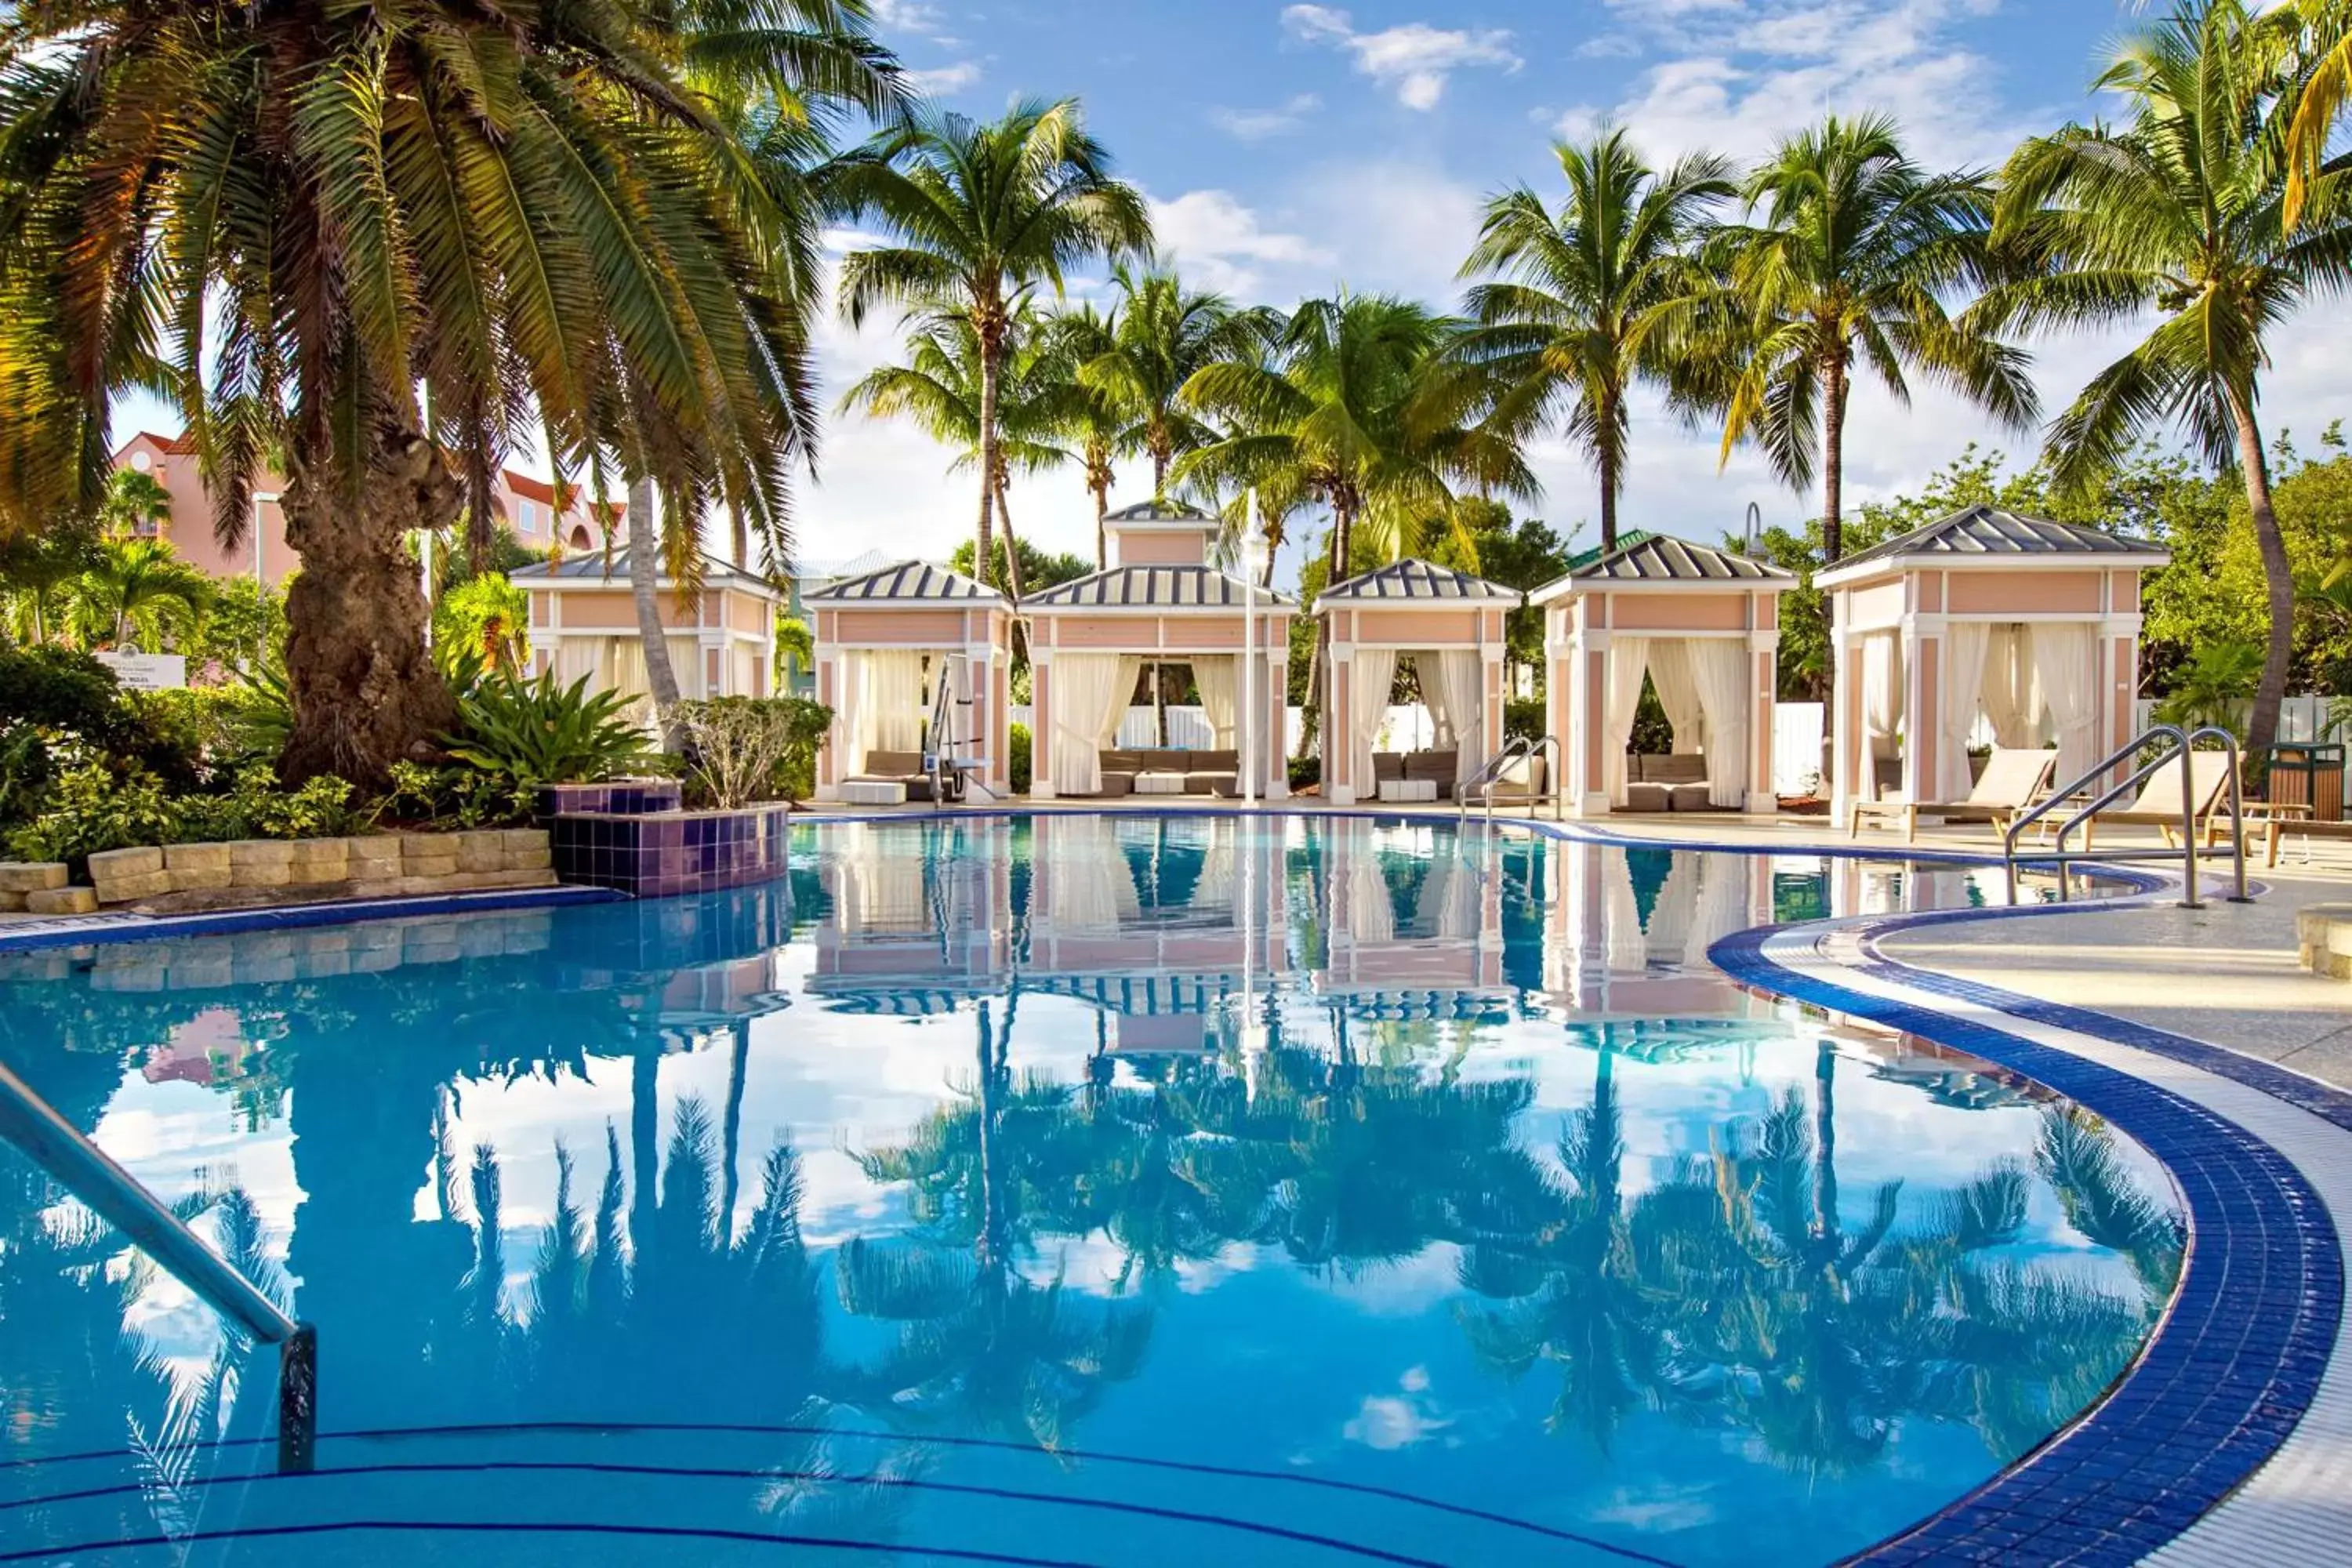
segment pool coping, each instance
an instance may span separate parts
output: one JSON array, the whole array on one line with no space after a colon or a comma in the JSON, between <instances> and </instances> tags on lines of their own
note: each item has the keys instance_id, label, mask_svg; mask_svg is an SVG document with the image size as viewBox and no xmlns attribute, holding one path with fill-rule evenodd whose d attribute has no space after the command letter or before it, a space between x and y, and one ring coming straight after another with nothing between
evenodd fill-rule
<instances>
[{"instance_id":1,"label":"pool coping","mask_svg":"<svg viewBox=\"0 0 2352 1568\"><path fill-rule=\"evenodd\" d=\"M2291 1560L2320 1560L2343 1543L2352 1515L2309 1500L2352 1457L2352 1367L2336 1354L2343 1325L2346 1253L2352 1246L2334 1216L2352 1214L2352 1094L2270 1062L2085 1008L2042 1001L1892 960L1878 943L1900 932L1958 921L2064 916L2090 907L2075 904L1921 911L1752 928L1717 942L1706 956L1734 979L1759 991L1904 1030L2021 1073L2116 1123L2164 1165L2188 1206L2189 1238L2179 1285L2135 1363L2102 1399L1971 1492L1846 1561L1875 1564L1997 1558L2029 1551L2037 1562L2126 1563L2156 1553L2185 1564L2241 1561L2257 1542ZM623 896L606 889L571 887L309 904L183 916L103 914L0 930L0 952L447 914L605 902ZM1640 837L1586 822L1499 814L1454 821L1612 847L2000 868L2000 857L1958 850L1796 839L1784 845ZM1154 809L1150 817L1325 816L1447 825L1444 814L1234 803ZM1044 814L1018 802L924 811L796 813L793 823L901 823ZM2103 910L2145 904L2178 879L2120 863L2084 869L2125 881L2132 892L2097 901ZM1110 804L1072 804L1055 814L1138 815Z\"/></svg>"}]
</instances>

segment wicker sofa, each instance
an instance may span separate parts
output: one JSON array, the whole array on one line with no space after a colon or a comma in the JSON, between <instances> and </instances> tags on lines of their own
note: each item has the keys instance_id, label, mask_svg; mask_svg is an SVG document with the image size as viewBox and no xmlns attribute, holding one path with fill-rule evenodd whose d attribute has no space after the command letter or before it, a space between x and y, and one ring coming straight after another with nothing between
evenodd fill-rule
<instances>
[{"instance_id":1,"label":"wicker sofa","mask_svg":"<svg viewBox=\"0 0 2352 1568\"><path fill-rule=\"evenodd\" d=\"M1627 811L1638 813L1693 812L1717 809L1711 805L1706 759L1698 753L1670 754L1633 754L1628 756Z\"/></svg>"},{"instance_id":2,"label":"wicker sofa","mask_svg":"<svg viewBox=\"0 0 2352 1568\"><path fill-rule=\"evenodd\" d=\"M1184 777L1183 794L1233 798L1239 795L1239 762L1237 750L1112 749L1100 752L1101 786L1097 794L1104 798L1134 795L1136 776L1144 773L1178 773Z\"/></svg>"},{"instance_id":3,"label":"wicker sofa","mask_svg":"<svg viewBox=\"0 0 2352 1568\"><path fill-rule=\"evenodd\" d=\"M1371 754L1375 797L1381 783L1402 780L1426 780L1435 784L1437 799L1453 799L1457 773L1458 753L1453 750L1431 751L1407 752L1376 752Z\"/></svg>"},{"instance_id":4,"label":"wicker sofa","mask_svg":"<svg viewBox=\"0 0 2352 1568\"><path fill-rule=\"evenodd\" d=\"M924 767L920 752L873 749L866 752L863 770L848 778L845 783L897 783L904 785L907 799L910 801L930 801L933 797L933 782L930 774Z\"/></svg>"}]
</instances>

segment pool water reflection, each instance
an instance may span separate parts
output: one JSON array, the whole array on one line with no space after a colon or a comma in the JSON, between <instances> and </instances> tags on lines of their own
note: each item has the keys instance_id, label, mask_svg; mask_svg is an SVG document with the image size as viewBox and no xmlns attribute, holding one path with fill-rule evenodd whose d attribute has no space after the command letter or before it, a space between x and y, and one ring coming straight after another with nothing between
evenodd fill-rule
<instances>
[{"instance_id":1,"label":"pool water reflection","mask_svg":"<svg viewBox=\"0 0 2352 1568\"><path fill-rule=\"evenodd\" d=\"M1969 901L1977 872L1465 837L1421 821L1069 816L804 826L788 881L717 896L0 957L0 1050L321 1333L321 1476L260 1479L267 1373L195 1303L19 1164L0 1191L0 1560L153 1563L203 1542L224 1562L745 1562L881 1542L913 1561L1299 1561L1824 1562L1954 1501L2066 1421L2126 1367L2171 1292L2181 1231L2161 1170L2094 1120L1994 1069L1913 1041L1828 1032L1730 984L1703 960L1713 939L1769 920Z\"/></svg>"}]
</instances>

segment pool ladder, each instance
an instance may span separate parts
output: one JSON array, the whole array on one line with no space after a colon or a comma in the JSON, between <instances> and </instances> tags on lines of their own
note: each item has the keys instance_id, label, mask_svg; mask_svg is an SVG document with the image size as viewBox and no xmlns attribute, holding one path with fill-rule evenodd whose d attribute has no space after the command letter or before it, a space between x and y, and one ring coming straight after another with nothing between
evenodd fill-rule
<instances>
[{"instance_id":1,"label":"pool ladder","mask_svg":"<svg viewBox=\"0 0 2352 1568\"><path fill-rule=\"evenodd\" d=\"M75 1197L120 1231L156 1263L257 1342L277 1344L279 1354L278 1464L281 1473L306 1473L313 1468L316 1435L317 1335L313 1326L297 1321L202 1241L159 1197L141 1184L4 1063L0 1063L0 1138L21 1151Z\"/></svg>"},{"instance_id":2,"label":"pool ladder","mask_svg":"<svg viewBox=\"0 0 2352 1568\"><path fill-rule=\"evenodd\" d=\"M2020 865L2055 865L2060 901L2070 897L2070 865L2078 860L2168 860L2179 856L2183 865L2181 908L2199 909L2199 832L2210 829L2215 816L2198 796L2192 753L2199 740L2217 740L2227 757L2226 787L2234 880L2230 901L2247 902L2244 810L2239 747L2234 734L2218 726L2158 725L2145 731L2080 776L2013 818L2002 832L2008 897L2015 904ZM2089 835L2096 815L2176 762L2181 771L2182 817L2180 847L2129 852L2068 850L2067 836L2079 826ZM2021 837L2026 829L2070 805L2074 809L2057 823L2053 843L2046 849L2021 849ZM2090 800L2082 800L2105 773L2133 761L2153 746L2155 753Z\"/></svg>"},{"instance_id":3,"label":"pool ladder","mask_svg":"<svg viewBox=\"0 0 2352 1568\"><path fill-rule=\"evenodd\" d=\"M1474 795L1483 801L1487 824L1492 826L1496 789L1508 767L1517 761L1540 761L1547 750L1550 756L1543 790L1528 796L1531 807L1549 798L1555 821L1559 819L1560 743L1555 735L1546 734L1539 737L1513 737L1469 779L1456 788L1457 823L1466 820Z\"/></svg>"}]
</instances>

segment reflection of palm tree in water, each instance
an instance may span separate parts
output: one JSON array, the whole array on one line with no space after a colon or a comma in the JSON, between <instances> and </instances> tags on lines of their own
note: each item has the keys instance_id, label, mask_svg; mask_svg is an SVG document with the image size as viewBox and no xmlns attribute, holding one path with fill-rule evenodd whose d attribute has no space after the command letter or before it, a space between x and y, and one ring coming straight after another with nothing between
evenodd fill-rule
<instances>
[{"instance_id":1,"label":"reflection of palm tree in water","mask_svg":"<svg viewBox=\"0 0 2352 1568\"><path fill-rule=\"evenodd\" d=\"M1813 1477L1850 1474L1875 1461L1897 1421L1913 1415L1971 1424L1997 1461L2013 1458L2095 1396L2135 1352L2176 1281L2181 1242L2171 1215L2134 1189L2104 1131L2071 1110L2047 1110L2039 1164L2078 1230L2126 1258L2142 1283L2133 1298L1988 1256L2020 1234L2025 1218L2025 1174L2000 1163L1933 1202L1916 1229L1896 1237L1897 1184L1880 1187L1863 1229L1849 1234L1840 1217L1834 1142L1834 1058L1819 1061L1811 1115L1793 1089L1754 1133L1622 1207L1617 1169L1623 1152L1608 1050L1603 1048L1592 1106L1572 1119L1559 1151L1565 1176L1517 1193L1500 1189L1485 1212L1487 1228L1465 1256L1465 1282L1494 1301L1461 1312L1475 1352L1514 1378L1549 1360L1563 1368L1551 1426L1578 1427L1604 1447L1624 1415L1643 1404L1684 1419L1755 1432L1776 1460Z\"/></svg>"}]
</instances>

